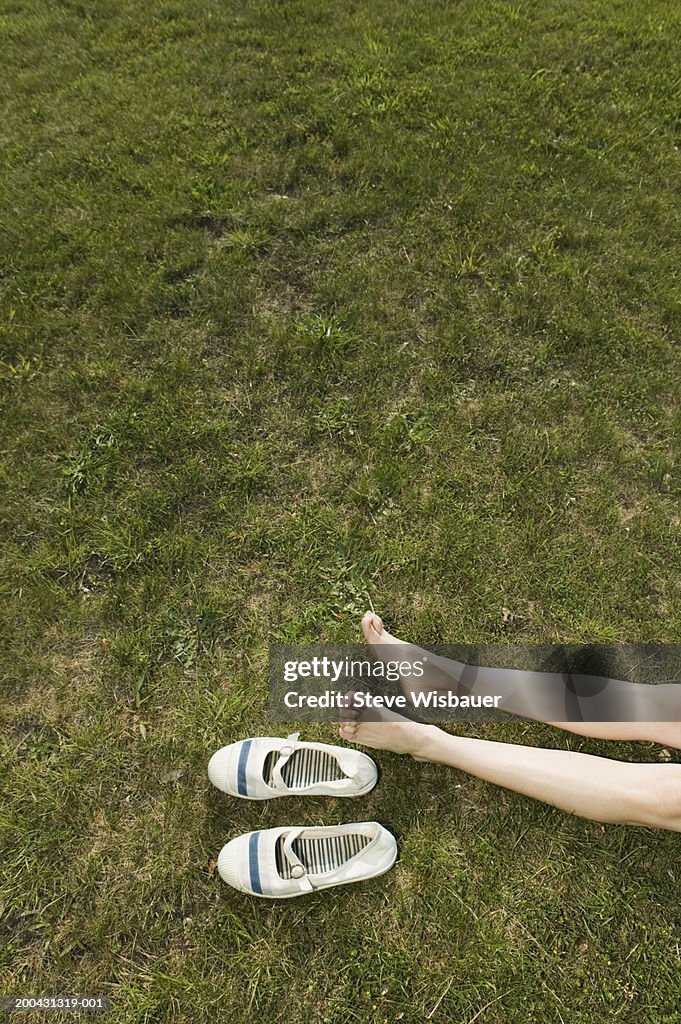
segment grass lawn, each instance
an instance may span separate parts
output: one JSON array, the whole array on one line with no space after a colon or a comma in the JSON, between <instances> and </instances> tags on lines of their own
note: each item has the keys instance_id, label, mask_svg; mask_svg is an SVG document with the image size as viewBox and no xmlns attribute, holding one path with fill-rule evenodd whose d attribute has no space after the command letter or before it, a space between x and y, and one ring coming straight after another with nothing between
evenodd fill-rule
<instances>
[{"instance_id":1,"label":"grass lawn","mask_svg":"<svg viewBox=\"0 0 681 1024\"><path fill-rule=\"evenodd\" d=\"M204 771L211 752L234 739L267 732L267 655L270 642L358 641L360 614L371 604L396 634L416 642L680 642L679 514L681 159L680 10L670 3L378 0L374 2L183 0L4 0L2 11L0 390L3 560L0 849L0 993L110 995L113 1022L500 1024L681 1022L681 839L677 834L588 823L444 768L378 752L382 783L358 802L318 798L249 805L212 790ZM272 905L232 892L213 871L219 847L243 831L285 823L330 824L355 818L385 821L401 840L397 867L378 881ZM660 748L582 740L533 723L489 723L477 735L655 761ZM334 742L331 726L314 726L303 735Z\"/></svg>"}]
</instances>

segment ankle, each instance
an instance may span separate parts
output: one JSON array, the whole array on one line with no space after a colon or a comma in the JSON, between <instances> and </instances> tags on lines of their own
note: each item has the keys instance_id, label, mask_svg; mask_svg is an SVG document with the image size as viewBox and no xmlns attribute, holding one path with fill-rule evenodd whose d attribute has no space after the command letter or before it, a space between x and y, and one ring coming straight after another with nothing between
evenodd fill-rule
<instances>
[{"instance_id":1,"label":"ankle","mask_svg":"<svg viewBox=\"0 0 681 1024\"><path fill-rule=\"evenodd\" d=\"M415 723L410 744L409 752L412 757L419 760L436 760L435 753L439 739L442 734L442 730L435 726L425 724Z\"/></svg>"}]
</instances>

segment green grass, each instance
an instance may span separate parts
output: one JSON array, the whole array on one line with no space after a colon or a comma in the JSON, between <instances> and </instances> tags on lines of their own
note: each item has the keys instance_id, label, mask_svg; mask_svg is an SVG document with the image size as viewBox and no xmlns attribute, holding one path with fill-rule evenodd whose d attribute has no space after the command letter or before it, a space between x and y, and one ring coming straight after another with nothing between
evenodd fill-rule
<instances>
[{"instance_id":1,"label":"green grass","mask_svg":"<svg viewBox=\"0 0 681 1024\"><path fill-rule=\"evenodd\" d=\"M677 1022L681 892L678 835L586 823L448 770L381 754L382 784L358 805L320 799L251 806L210 791L204 767L216 746L267 729L267 644L358 639L358 617L370 601L397 634L418 642L679 642L679 288L681 134L678 53L681 17L671 4L586 3L294 2L5 0L0 17L2 76L1 521L4 544L1 773L0 992L102 992L112 997L111 1021L517 1023ZM230 892L208 866L228 838L264 825L345 821L350 813L387 822L400 836L400 860L386 878L280 906ZM487 725L481 736L604 752L607 747L531 724ZM658 750L616 744L612 756L655 760ZM330 726L306 732L331 741Z\"/></svg>"}]
</instances>

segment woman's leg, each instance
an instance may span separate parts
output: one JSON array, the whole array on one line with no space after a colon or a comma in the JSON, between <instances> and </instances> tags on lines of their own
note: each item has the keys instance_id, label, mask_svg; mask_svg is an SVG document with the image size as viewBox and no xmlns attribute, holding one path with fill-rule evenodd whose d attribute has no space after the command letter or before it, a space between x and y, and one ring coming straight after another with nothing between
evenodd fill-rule
<instances>
[{"instance_id":1,"label":"woman's leg","mask_svg":"<svg viewBox=\"0 0 681 1024\"><path fill-rule=\"evenodd\" d=\"M509 713L545 722L569 731L596 738L623 740L645 740L681 748L681 693L681 684L649 685L591 676L579 676L580 692L568 694L563 674L558 673L472 666L436 655L398 639L387 632L379 616L367 611L362 621L363 633L375 657L384 660L426 661L424 675L417 680L412 677L401 679L402 690L409 696L419 691L434 689L455 693L468 692L480 697L501 695L499 708ZM610 712L628 721L561 721L559 716L565 713L566 699L586 714L591 713L607 718Z\"/></svg>"},{"instance_id":2,"label":"woman's leg","mask_svg":"<svg viewBox=\"0 0 681 1024\"><path fill-rule=\"evenodd\" d=\"M356 718L349 711L349 719L340 725L340 735L344 740L411 755L417 759L444 764L585 818L606 822L655 827L681 832L681 765L628 763L577 752L529 747L451 735L434 726L415 723L390 714L390 720L372 721Z\"/></svg>"},{"instance_id":3,"label":"woman's leg","mask_svg":"<svg viewBox=\"0 0 681 1024\"><path fill-rule=\"evenodd\" d=\"M681 722L547 722L551 725L576 734L593 738L626 741L647 741L681 749Z\"/></svg>"}]
</instances>

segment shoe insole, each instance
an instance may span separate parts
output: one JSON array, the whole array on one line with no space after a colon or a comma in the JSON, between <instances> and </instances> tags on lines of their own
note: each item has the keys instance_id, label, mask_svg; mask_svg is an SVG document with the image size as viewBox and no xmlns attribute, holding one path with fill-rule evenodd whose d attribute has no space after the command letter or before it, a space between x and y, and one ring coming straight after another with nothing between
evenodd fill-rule
<instances>
[{"instance_id":1,"label":"shoe insole","mask_svg":"<svg viewBox=\"0 0 681 1024\"><path fill-rule=\"evenodd\" d=\"M290 789L303 788L318 782L327 782L339 780L346 778L339 766L335 757L327 752L311 749L296 750L284 765L281 772L282 778ZM268 785L273 785L273 770L279 758L279 753L274 751L266 756L263 768L263 776Z\"/></svg>"},{"instance_id":2,"label":"shoe insole","mask_svg":"<svg viewBox=\"0 0 681 1024\"><path fill-rule=\"evenodd\" d=\"M322 873L336 869L358 853L372 841L370 837L357 834L349 834L344 836L306 839L298 838L292 842L292 850L310 873ZM275 852L277 871L282 878L287 879L292 877L290 864L283 851L285 837L281 837L276 843Z\"/></svg>"}]
</instances>

